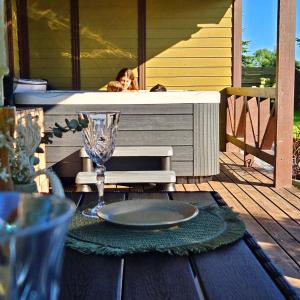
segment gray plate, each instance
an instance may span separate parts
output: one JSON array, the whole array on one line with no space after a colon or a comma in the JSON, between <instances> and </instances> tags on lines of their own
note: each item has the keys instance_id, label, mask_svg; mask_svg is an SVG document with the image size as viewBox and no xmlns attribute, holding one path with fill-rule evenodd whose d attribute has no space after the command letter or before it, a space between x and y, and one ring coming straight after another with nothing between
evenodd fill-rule
<instances>
[{"instance_id":1,"label":"gray plate","mask_svg":"<svg viewBox=\"0 0 300 300\"><path fill-rule=\"evenodd\" d=\"M119 225L143 228L164 227L173 226L177 224L191 219L196 216L199 212L197 208L187 203L165 200L129 200L106 205L97 212L98 216L108 222Z\"/></svg>"}]
</instances>

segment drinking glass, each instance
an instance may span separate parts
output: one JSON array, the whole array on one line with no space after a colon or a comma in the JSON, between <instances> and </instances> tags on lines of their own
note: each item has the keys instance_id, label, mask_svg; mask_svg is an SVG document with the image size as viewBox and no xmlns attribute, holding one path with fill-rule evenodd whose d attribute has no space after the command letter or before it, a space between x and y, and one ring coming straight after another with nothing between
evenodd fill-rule
<instances>
[{"instance_id":1,"label":"drinking glass","mask_svg":"<svg viewBox=\"0 0 300 300\"><path fill-rule=\"evenodd\" d=\"M88 112L79 112L78 114L79 120L84 120L88 121L87 127L83 128L84 149L89 157L96 165L96 184L98 191L98 201L95 207L83 210L82 214L87 217L97 218L97 210L105 205L104 198L104 173L106 169L104 164L112 155L115 148L115 140L120 114L120 112L99 112L92 111Z\"/></svg>"},{"instance_id":2,"label":"drinking glass","mask_svg":"<svg viewBox=\"0 0 300 300\"><path fill-rule=\"evenodd\" d=\"M0 299L8 299L12 300L23 299L57 299L59 292L60 278L64 249L64 242L68 227L68 224L75 210L75 206L73 202L53 195L25 194L14 192L0 192Z\"/></svg>"}]
</instances>

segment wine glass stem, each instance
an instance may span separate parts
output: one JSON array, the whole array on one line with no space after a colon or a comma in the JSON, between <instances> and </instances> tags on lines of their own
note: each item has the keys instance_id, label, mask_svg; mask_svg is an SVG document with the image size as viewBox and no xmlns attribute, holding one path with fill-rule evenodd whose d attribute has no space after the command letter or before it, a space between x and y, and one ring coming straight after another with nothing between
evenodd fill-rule
<instances>
[{"instance_id":1,"label":"wine glass stem","mask_svg":"<svg viewBox=\"0 0 300 300\"><path fill-rule=\"evenodd\" d=\"M98 201L97 208L100 208L104 206L105 205L104 198L104 173L106 169L104 165L98 165L96 168L96 184L98 191Z\"/></svg>"}]
</instances>

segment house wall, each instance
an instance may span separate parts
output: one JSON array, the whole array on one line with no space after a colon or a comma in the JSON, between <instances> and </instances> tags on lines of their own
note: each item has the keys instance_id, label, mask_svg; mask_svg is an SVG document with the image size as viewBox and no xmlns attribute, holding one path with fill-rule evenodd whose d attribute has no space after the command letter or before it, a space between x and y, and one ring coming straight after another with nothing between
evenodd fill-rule
<instances>
[{"instance_id":1,"label":"house wall","mask_svg":"<svg viewBox=\"0 0 300 300\"><path fill-rule=\"evenodd\" d=\"M137 76L137 57L138 45L137 41L138 37L137 18L137 1L128 1L124 2L117 0L105 1L79 0L80 40L80 63L81 89L105 89L108 82L114 80L119 70L125 67L134 68Z\"/></svg>"},{"instance_id":2,"label":"house wall","mask_svg":"<svg viewBox=\"0 0 300 300\"><path fill-rule=\"evenodd\" d=\"M190 0L186 1L178 0L167 0L163 1L147 0L147 21L146 25L147 31L146 47L147 60L146 64L147 88L159 83L163 84L169 88L174 89L205 90L220 90L227 86L231 86L231 68L232 64L231 60L232 34L232 13L231 0L216 0L208 1Z\"/></svg>"},{"instance_id":3,"label":"house wall","mask_svg":"<svg viewBox=\"0 0 300 300\"><path fill-rule=\"evenodd\" d=\"M28 30L30 63L29 65L31 78L40 78L47 79L50 85L58 89L66 89L71 88L72 76L71 51L70 26L70 1L63 1L27 0Z\"/></svg>"},{"instance_id":4,"label":"house wall","mask_svg":"<svg viewBox=\"0 0 300 300\"><path fill-rule=\"evenodd\" d=\"M108 1L78 0L79 24L80 70L80 83L81 89L105 89L107 82L114 79L118 71L123 67L131 67L137 75L139 53L146 52L145 71L147 89L158 83L164 84L169 89L211 90L220 90L232 84L232 0L189 0L185 1L175 0L158 1L154 0L146 0L146 32L145 43L139 43L141 37L138 26L138 5L141 0L122 2L116 0ZM72 75L71 18L71 5L74 1L42 0L27 0L28 30L28 41L30 60L30 78L43 78L48 79L50 85L59 89L72 89ZM138 45L145 45L144 51L138 51ZM18 61L16 44L14 58ZM15 63L16 72L19 63Z\"/></svg>"},{"instance_id":5,"label":"house wall","mask_svg":"<svg viewBox=\"0 0 300 300\"><path fill-rule=\"evenodd\" d=\"M13 72L16 77L19 77L20 75L19 58L18 43L17 24L17 15L16 4L16 0L12 0L11 2L12 14L12 26L13 44L13 54L14 68Z\"/></svg>"}]
</instances>

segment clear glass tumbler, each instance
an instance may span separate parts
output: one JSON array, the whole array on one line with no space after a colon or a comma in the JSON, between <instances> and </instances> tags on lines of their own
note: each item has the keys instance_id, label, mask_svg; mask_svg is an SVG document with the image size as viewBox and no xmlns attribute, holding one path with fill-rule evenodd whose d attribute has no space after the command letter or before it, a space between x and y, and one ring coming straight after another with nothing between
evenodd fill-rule
<instances>
[{"instance_id":1,"label":"clear glass tumbler","mask_svg":"<svg viewBox=\"0 0 300 300\"><path fill-rule=\"evenodd\" d=\"M57 299L59 292L60 276L64 250L64 244L69 222L75 210L75 205L70 201L66 199L62 199L52 195L26 194L22 194L14 192L0 192L0 299Z\"/></svg>"}]
</instances>

